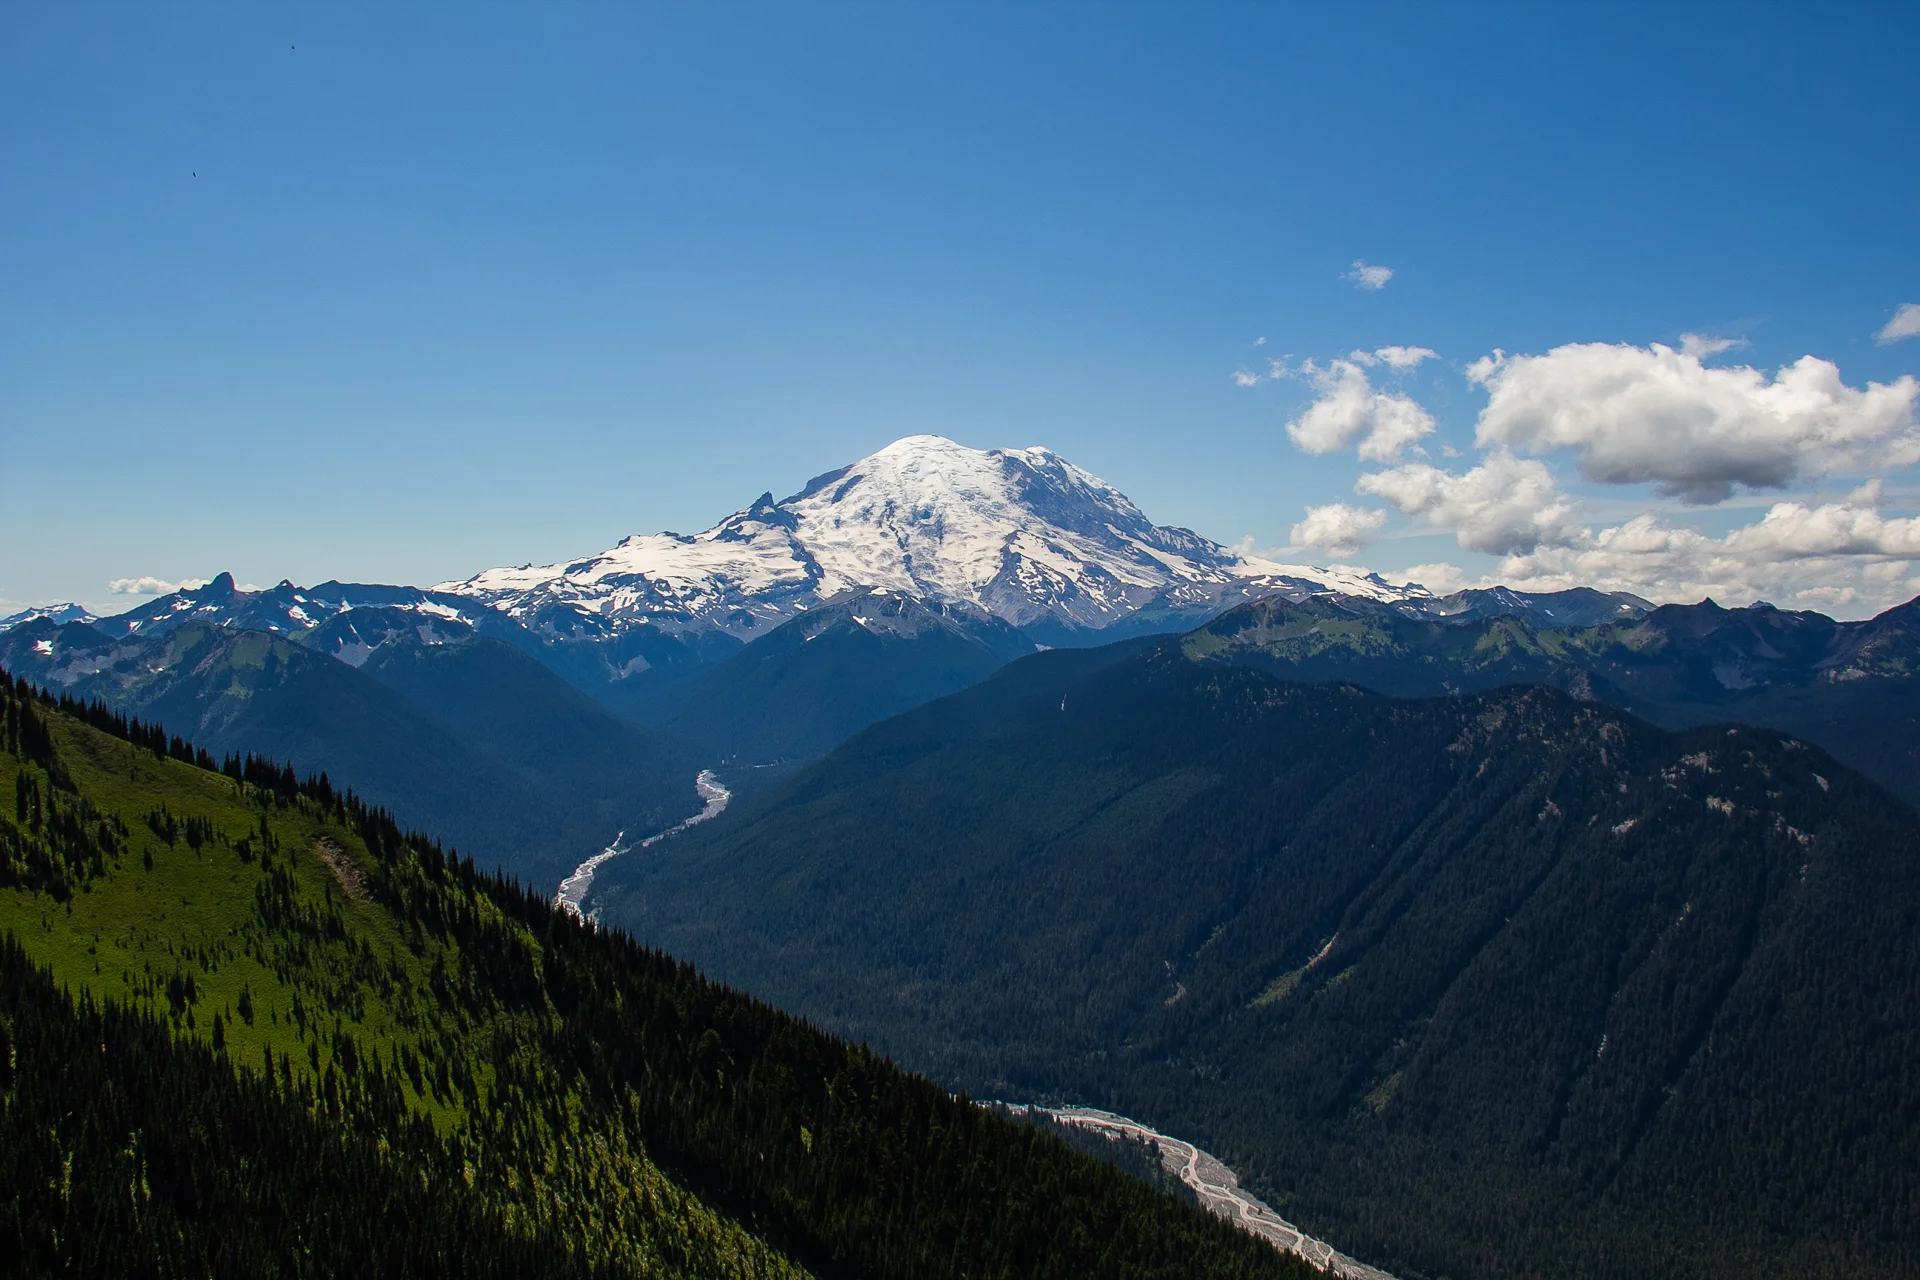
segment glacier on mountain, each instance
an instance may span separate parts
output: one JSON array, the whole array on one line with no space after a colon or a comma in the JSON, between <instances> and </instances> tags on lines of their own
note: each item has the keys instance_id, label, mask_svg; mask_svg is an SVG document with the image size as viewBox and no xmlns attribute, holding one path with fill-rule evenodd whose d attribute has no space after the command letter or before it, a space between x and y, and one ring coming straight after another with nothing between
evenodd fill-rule
<instances>
[{"instance_id":1,"label":"glacier on mountain","mask_svg":"<svg viewBox=\"0 0 1920 1280\"><path fill-rule=\"evenodd\" d=\"M899 591L937 602L973 605L1020 627L1048 622L1079 631L1101 630L1148 607L1183 613L1231 602L1245 594L1333 591L1389 602L1429 595L1346 569L1286 565L1244 556L1185 529L1155 525L1115 487L1044 448L975 450L938 436L918 435L899 440L867 458L817 477L792 496L775 502L770 493L703 533L635 535L602 554L553 565L495 569L432 589L493 606L537 629L574 634L585 624L618 632L641 625L673 630L717 630L744 639L776 626L818 602L858 587Z\"/></svg>"}]
</instances>

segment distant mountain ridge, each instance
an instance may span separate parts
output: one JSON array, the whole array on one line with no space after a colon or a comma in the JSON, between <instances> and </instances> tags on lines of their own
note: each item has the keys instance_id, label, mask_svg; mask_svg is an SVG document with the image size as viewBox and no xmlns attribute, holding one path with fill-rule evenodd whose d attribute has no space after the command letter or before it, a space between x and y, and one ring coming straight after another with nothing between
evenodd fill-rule
<instances>
[{"instance_id":1,"label":"distant mountain ridge","mask_svg":"<svg viewBox=\"0 0 1920 1280\"><path fill-rule=\"evenodd\" d=\"M70 622L94 622L98 618L83 606L73 603L26 609L0 618L0 634L16 626L43 618L47 618L56 624L64 624Z\"/></svg>"},{"instance_id":2,"label":"distant mountain ridge","mask_svg":"<svg viewBox=\"0 0 1920 1280\"><path fill-rule=\"evenodd\" d=\"M1655 654L1642 624L1655 606L1626 592L1471 589L1443 596L1352 570L1281 564L1240 554L1185 529L1154 524L1114 486L1044 449L974 450L936 436L913 436L818 477L779 502L770 493L701 534L636 535L603 553L539 568L496 569L434 587L332 582L243 590L229 574L99 620L75 606L27 611L0 633L5 658L64 687L88 677L87 656L194 624L268 632L385 679L398 652L414 661L482 639L513 648L620 717L685 736L719 762L766 763L815 757L868 724L965 687L1034 648L1080 646L1207 627L1189 642L1294 679L1347 679L1402 696L1537 680L1638 711L1666 725L1743 718L1809 736L1910 798L1920 797L1920 688L1901 675L1849 688L1807 685L1794 645L1866 644L1885 676L1906 632L1895 623L1843 624L1811 614L1668 605L1654 631L1670 636ZM1275 617L1315 619L1276 648Z\"/></svg>"},{"instance_id":3,"label":"distant mountain ridge","mask_svg":"<svg viewBox=\"0 0 1920 1280\"><path fill-rule=\"evenodd\" d=\"M1545 684L1629 711L1672 729L1728 721L1767 726L1813 741L1907 800L1920 806L1920 609L1917 600L1861 622L1838 622L1819 613L1786 611L1763 604L1728 610L1710 600L1694 605L1664 605L1642 614L1590 621L1593 611L1557 610L1570 620L1541 624L1538 614L1462 612L1445 621L1337 596L1290 600L1272 596L1229 610L1185 636L1180 645L1188 659L1205 664L1254 667L1291 681L1343 680L1399 697L1423 697L1516 684Z\"/></svg>"},{"instance_id":4,"label":"distant mountain ridge","mask_svg":"<svg viewBox=\"0 0 1920 1280\"><path fill-rule=\"evenodd\" d=\"M75 605L27 610L0 621L0 633L39 621L87 623L114 637L155 634L195 621L286 636L354 663L361 642L326 624L354 611L382 610L381 634L394 635L399 615L417 615L421 644L474 633L510 644L615 710L630 714L656 700L662 689L849 593L881 592L959 617L988 618L1020 631L1031 645L1079 645L1191 628L1228 608L1278 594L1295 600L1331 593L1425 617L1457 619L1518 612L1560 625L1629 616L1650 606L1633 596L1585 591L1532 594L1500 588L1436 596L1418 584L1397 584L1349 568L1285 564L1242 554L1185 529L1155 524L1117 488L1044 448L976 450L935 435L902 438L866 458L822 474L779 502L769 493L702 533L633 535L605 552L545 566L493 569L431 588L332 581L246 591L227 573L102 619Z\"/></svg>"},{"instance_id":5,"label":"distant mountain ridge","mask_svg":"<svg viewBox=\"0 0 1920 1280\"><path fill-rule=\"evenodd\" d=\"M1350 568L1280 563L1230 549L1185 528L1156 525L1119 489L1045 448L975 450L937 435L905 437L856 462L830 470L778 502L770 492L700 534L637 534L600 553L546 565L497 568L429 588L331 581L304 589L286 581L262 591L243 591L228 573L101 620L76 605L31 609L0 620L0 630L39 618L98 623L117 636L198 620L292 635L354 608L395 608L462 623L535 654L577 683L618 682L663 665L700 665L848 591L882 591L992 615L1051 645L1116 637L1121 629L1183 630L1236 603L1275 594L1297 598L1330 592L1435 616L1536 611L1548 597L1499 588L1438 597L1417 583L1396 584ZM1633 612L1650 606L1634 596L1586 591L1551 593L1560 608Z\"/></svg>"}]
</instances>

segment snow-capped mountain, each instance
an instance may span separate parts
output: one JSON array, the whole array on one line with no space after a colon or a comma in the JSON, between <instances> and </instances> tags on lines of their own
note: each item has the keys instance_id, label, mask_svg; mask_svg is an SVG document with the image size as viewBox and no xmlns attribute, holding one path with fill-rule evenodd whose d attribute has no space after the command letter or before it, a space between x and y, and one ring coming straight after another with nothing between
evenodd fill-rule
<instances>
[{"instance_id":1,"label":"snow-capped mountain","mask_svg":"<svg viewBox=\"0 0 1920 1280\"><path fill-rule=\"evenodd\" d=\"M430 617L480 627L499 621L496 613L462 597L440 597L417 588L329 582L305 589L285 581L265 590L249 590L237 586L231 574L223 572L201 587L185 589L154 600L133 610L101 619L86 619L104 633L116 636L151 635L193 621L298 636L340 614L359 608L401 608Z\"/></svg>"},{"instance_id":2,"label":"snow-capped mountain","mask_svg":"<svg viewBox=\"0 0 1920 1280\"><path fill-rule=\"evenodd\" d=\"M229 573L118 615L96 620L74 606L8 618L51 646L60 624L87 623L102 638L120 641L161 636L190 621L276 633L356 665L390 641L432 646L475 635L506 641L581 688L634 712L623 698L732 655L746 642L855 593L876 593L918 602L957 624L969 614L1020 630L1029 644L1078 644L1191 627L1239 603L1278 594L1294 599L1332 593L1415 616L1468 620L1490 612L1523 614L1554 625L1586 624L1646 609L1644 600L1589 591L1534 597L1501 589L1437 598L1416 584L1399 585L1348 569L1281 564L1237 553L1186 529L1156 525L1112 485L1043 448L975 450L932 435L902 439L866 458L818 477L786 500L768 494L703 533L637 535L598 555L554 565L496 569L434 588L329 582L302 589L287 581L259 591L238 587ZM74 653L91 656L99 643L79 636Z\"/></svg>"},{"instance_id":3,"label":"snow-capped mountain","mask_svg":"<svg viewBox=\"0 0 1920 1280\"><path fill-rule=\"evenodd\" d=\"M938 436L920 435L897 441L867 458L817 477L792 496L776 502L770 493L703 533L637 535L600 554L560 564L489 570L465 581L441 583L434 592L484 602L546 633L573 635L584 626L619 632L642 626L670 631L713 630L748 639L844 591L868 588L900 592L941 603L973 605L1017 626L1049 625L1087 632L1106 628L1150 604L1171 614L1210 607L1241 592L1340 592L1384 601L1428 596L1424 590L1345 570L1285 565L1243 556L1188 530L1155 525L1119 490L1043 448L975 450Z\"/></svg>"},{"instance_id":4,"label":"snow-capped mountain","mask_svg":"<svg viewBox=\"0 0 1920 1280\"><path fill-rule=\"evenodd\" d=\"M63 625L76 622L87 624L97 621L96 617L83 606L71 602L58 605L26 609L0 618L0 634L17 626L44 618L57 625Z\"/></svg>"}]
</instances>

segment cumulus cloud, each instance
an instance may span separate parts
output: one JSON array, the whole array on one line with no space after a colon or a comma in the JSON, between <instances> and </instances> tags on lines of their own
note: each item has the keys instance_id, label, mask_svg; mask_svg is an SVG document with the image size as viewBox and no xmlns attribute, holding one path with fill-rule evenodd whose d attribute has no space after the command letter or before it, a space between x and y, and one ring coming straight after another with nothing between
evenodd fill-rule
<instances>
[{"instance_id":1,"label":"cumulus cloud","mask_svg":"<svg viewBox=\"0 0 1920 1280\"><path fill-rule=\"evenodd\" d=\"M1367 291L1377 291L1383 289L1395 274L1391 268L1378 265L1371 265L1360 259L1355 259L1350 271L1343 274L1342 278L1352 281L1357 288Z\"/></svg>"},{"instance_id":2,"label":"cumulus cloud","mask_svg":"<svg viewBox=\"0 0 1920 1280\"><path fill-rule=\"evenodd\" d=\"M171 582L151 576L141 576L111 580L108 584L109 592L116 595L151 596L167 595L182 590L194 590L206 585L207 580L195 579L184 579L177 582Z\"/></svg>"},{"instance_id":3,"label":"cumulus cloud","mask_svg":"<svg viewBox=\"0 0 1920 1280\"><path fill-rule=\"evenodd\" d=\"M1920 592L1912 561L1920 558L1920 518L1890 518L1878 511L1878 488L1870 485L1842 500L1813 506L1797 502L1775 503L1761 519L1717 538L1686 527L1673 527L1651 512L1602 530L1572 546L1539 548L1534 553L1509 557L1500 567L1499 580L1523 589L1555 590L1577 585L1633 592L1659 600L1690 601L1711 597L1730 605L1758 600L1843 614L1857 614L1889 608Z\"/></svg>"},{"instance_id":4,"label":"cumulus cloud","mask_svg":"<svg viewBox=\"0 0 1920 1280\"><path fill-rule=\"evenodd\" d=\"M1437 528L1454 532L1461 548L1505 555L1528 553L1543 545L1571 545L1585 533L1573 520L1573 503L1560 492L1548 467L1536 459L1523 459L1501 448L1467 472L1450 472L1425 464L1411 464L1362 476L1354 486L1358 492L1381 497L1404 513Z\"/></svg>"},{"instance_id":5,"label":"cumulus cloud","mask_svg":"<svg viewBox=\"0 0 1920 1280\"><path fill-rule=\"evenodd\" d=\"M1336 559L1348 559L1358 554L1385 523L1388 513L1378 509L1359 508L1343 502L1307 508L1305 519L1293 526L1289 539L1294 547L1324 549Z\"/></svg>"},{"instance_id":6,"label":"cumulus cloud","mask_svg":"<svg viewBox=\"0 0 1920 1280\"><path fill-rule=\"evenodd\" d=\"M1448 562L1433 562L1412 565L1400 570L1388 572L1383 575L1388 581L1412 583L1422 586L1436 595L1446 595L1465 588L1484 584L1484 579L1471 579L1460 567Z\"/></svg>"},{"instance_id":7,"label":"cumulus cloud","mask_svg":"<svg viewBox=\"0 0 1920 1280\"><path fill-rule=\"evenodd\" d=\"M1351 359L1335 359L1323 367L1309 360L1299 370L1316 391L1316 400L1287 426L1287 431L1296 446L1309 453L1325 454L1357 446L1360 458L1378 462L1392 461L1408 446L1434 431L1434 420L1419 404L1403 394L1376 390L1361 363Z\"/></svg>"},{"instance_id":8,"label":"cumulus cloud","mask_svg":"<svg viewBox=\"0 0 1920 1280\"><path fill-rule=\"evenodd\" d=\"M1876 336L1877 342L1883 345L1920 335L1920 304L1908 302L1900 305L1893 316Z\"/></svg>"},{"instance_id":9,"label":"cumulus cloud","mask_svg":"<svg viewBox=\"0 0 1920 1280\"><path fill-rule=\"evenodd\" d=\"M1468 378L1486 387L1491 397L1477 424L1476 441L1483 447L1509 447L1539 453L1562 449L1573 452L1586 479L1607 484L1652 483L1661 493L1699 503L1722 502L1738 487L1779 488L1804 474L1850 473L1920 461L1919 384L1912 375L1858 389L1845 385L1835 364L1807 355L1769 377L1752 367L1706 368L1699 354L1655 344L1645 349L1624 344L1589 343L1560 346L1543 355L1509 357L1500 351L1469 366Z\"/></svg>"},{"instance_id":10,"label":"cumulus cloud","mask_svg":"<svg viewBox=\"0 0 1920 1280\"><path fill-rule=\"evenodd\" d=\"M1796 502L1775 503L1759 523L1734 530L1723 542L1730 552L1773 561L1802 560L1840 556L1898 559L1920 557L1920 518L1888 518L1879 513L1880 485L1875 481L1841 501L1812 507Z\"/></svg>"}]
</instances>

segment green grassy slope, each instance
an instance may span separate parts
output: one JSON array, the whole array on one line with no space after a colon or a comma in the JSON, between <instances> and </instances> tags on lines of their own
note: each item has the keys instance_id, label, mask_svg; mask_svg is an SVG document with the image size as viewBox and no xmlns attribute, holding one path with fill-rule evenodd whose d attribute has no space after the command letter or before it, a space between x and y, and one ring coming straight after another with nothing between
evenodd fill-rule
<instances>
[{"instance_id":1,"label":"green grassy slope","mask_svg":"<svg viewBox=\"0 0 1920 1280\"><path fill-rule=\"evenodd\" d=\"M0 923L8 981L0 1005L9 1163L0 1231L43 1271L136 1269L166 1274L323 1274L384 1268L482 1274L536 1264L556 1274L912 1276L1286 1276L1300 1269L1227 1225L730 990L622 936L594 932L327 787L251 760L227 776L82 723L8 682L0 759ZM103 1049L78 1073L59 1062L98 1037ZM381 1254L371 1242L385 1230L418 1238ZM486 1258L462 1262L465 1239Z\"/></svg>"},{"instance_id":2,"label":"green grassy slope","mask_svg":"<svg viewBox=\"0 0 1920 1280\"><path fill-rule=\"evenodd\" d=\"M0 753L0 793L29 799L8 836L30 847L37 807L44 832L70 813L94 828L95 868L33 871L16 852L0 899L0 929L68 992L147 1016L174 1034L297 1094L341 1097L379 1068L377 1085L453 1143L441 1157L471 1171L474 1203L461 1210L501 1235L552 1244L573 1241L585 1261L668 1274L800 1274L779 1255L661 1173L612 1117L592 1114L575 1088L544 1074L561 1116L539 1118L504 1145L491 1139L499 1107L528 1090L510 1077L514 1069L543 1071L530 1040L542 1016L487 992L478 979L491 958L464 952L457 937L402 921L366 887L371 854L341 810L286 791L259 789L56 716L45 716L51 748L44 761ZM446 903L507 921L483 896L452 890ZM365 1125L380 1108L358 1098L337 1104Z\"/></svg>"}]
</instances>

